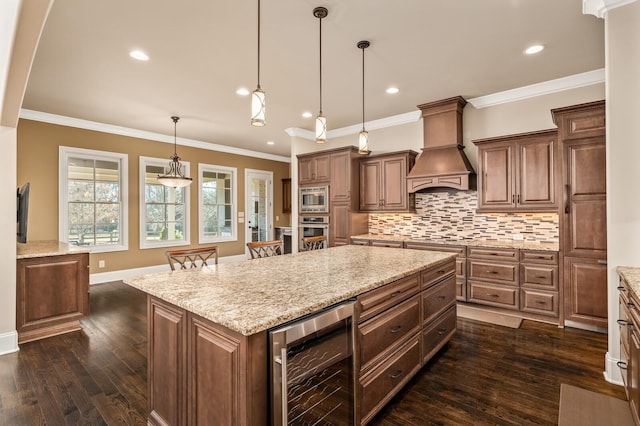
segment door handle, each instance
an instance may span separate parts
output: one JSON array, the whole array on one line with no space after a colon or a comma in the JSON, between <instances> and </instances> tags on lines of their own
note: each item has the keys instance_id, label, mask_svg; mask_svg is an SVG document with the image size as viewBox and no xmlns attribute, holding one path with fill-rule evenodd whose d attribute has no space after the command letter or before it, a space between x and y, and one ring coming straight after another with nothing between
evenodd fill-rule
<instances>
[{"instance_id":1,"label":"door handle","mask_svg":"<svg viewBox=\"0 0 640 426\"><path fill-rule=\"evenodd\" d=\"M570 189L570 185L565 185L564 190L564 195L563 193L564 201L564 210L565 214L569 214L570 213L569 196Z\"/></svg>"}]
</instances>

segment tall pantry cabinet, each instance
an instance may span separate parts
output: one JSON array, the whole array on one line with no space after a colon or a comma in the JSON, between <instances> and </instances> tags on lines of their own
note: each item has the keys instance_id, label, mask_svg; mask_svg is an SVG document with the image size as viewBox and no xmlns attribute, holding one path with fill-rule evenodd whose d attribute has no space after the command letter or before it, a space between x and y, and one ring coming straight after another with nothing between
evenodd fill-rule
<instances>
[{"instance_id":1,"label":"tall pantry cabinet","mask_svg":"<svg viewBox=\"0 0 640 426\"><path fill-rule=\"evenodd\" d=\"M559 210L560 242L564 257L564 307L565 321L588 325L607 329L607 275L606 190L605 101L598 101L589 103L552 110L553 120L558 127L559 151L561 169L556 190L557 197L561 202Z\"/></svg>"}]
</instances>

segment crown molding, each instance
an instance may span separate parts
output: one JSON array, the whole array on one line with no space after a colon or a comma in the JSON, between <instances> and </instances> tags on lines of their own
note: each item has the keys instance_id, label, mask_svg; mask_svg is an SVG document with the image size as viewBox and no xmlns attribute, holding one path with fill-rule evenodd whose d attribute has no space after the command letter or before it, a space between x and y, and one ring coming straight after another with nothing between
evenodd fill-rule
<instances>
[{"instance_id":1,"label":"crown molding","mask_svg":"<svg viewBox=\"0 0 640 426\"><path fill-rule=\"evenodd\" d=\"M149 140L154 141L173 144L175 139L172 136L102 123L48 113L26 109L20 109L20 118L25 119L78 128L112 134ZM228 146L211 143L190 139L177 137L175 142L180 145L207 150L221 152L263 159L291 163L290 157L286 157Z\"/></svg>"},{"instance_id":2,"label":"crown molding","mask_svg":"<svg viewBox=\"0 0 640 426\"><path fill-rule=\"evenodd\" d=\"M591 14L599 18L605 18L608 11L609 11L618 7L624 6L635 2L637 0L583 0L583 14Z\"/></svg>"},{"instance_id":3,"label":"crown molding","mask_svg":"<svg viewBox=\"0 0 640 426\"><path fill-rule=\"evenodd\" d=\"M366 122L365 121L365 126L368 131L381 129L410 123L418 121L421 117L421 113L418 109L417 111L409 112ZM362 130L362 124L357 124L327 131L327 139L357 134ZM288 135L299 137L309 140L315 140L315 134L314 132L299 128L287 128L285 130Z\"/></svg>"},{"instance_id":4,"label":"crown molding","mask_svg":"<svg viewBox=\"0 0 640 426\"><path fill-rule=\"evenodd\" d=\"M540 96L591 85L605 83L605 70L602 68L596 70L534 84L471 99L467 101L478 109Z\"/></svg>"}]
</instances>

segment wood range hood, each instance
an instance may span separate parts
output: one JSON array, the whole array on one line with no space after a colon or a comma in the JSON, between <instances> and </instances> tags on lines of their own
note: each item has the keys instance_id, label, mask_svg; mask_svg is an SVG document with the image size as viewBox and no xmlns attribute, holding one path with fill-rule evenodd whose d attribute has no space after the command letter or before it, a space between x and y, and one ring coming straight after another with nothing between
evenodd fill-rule
<instances>
[{"instance_id":1,"label":"wood range hood","mask_svg":"<svg viewBox=\"0 0 640 426\"><path fill-rule=\"evenodd\" d=\"M407 177L408 192L413 193L432 188L451 188L461 190L476 189L476 175L464 151L462 136L462 113L467 101L460 96L423 104L418 106L422 112L424 139L424 146L413 167Z\"/></svg>"}]
</instances>

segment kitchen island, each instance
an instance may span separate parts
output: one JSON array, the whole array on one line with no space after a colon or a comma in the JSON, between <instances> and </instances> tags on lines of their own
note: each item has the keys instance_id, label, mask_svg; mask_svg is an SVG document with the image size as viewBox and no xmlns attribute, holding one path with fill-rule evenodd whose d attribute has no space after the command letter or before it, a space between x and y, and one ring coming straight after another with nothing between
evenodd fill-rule
<instances>
[{"instance_id":1,"label":"kitchen island","mask_svg":"<svg viewBox=\"0 0 640 426\"><path fill-rule=\"evenodd\" d=\"M270 419L268 344L268 330L350 299L355 299L357 379L356 394L356 423L366 423L449 339L455 330L455 255L441 252L397 250L373 247L345 246L328 249L220 265L194 270L160 273L126 279L125 283L148 293L148 340L149 424L193 424L198 423L252 425L268 424Z\"/></svg>"}]
</instances>

